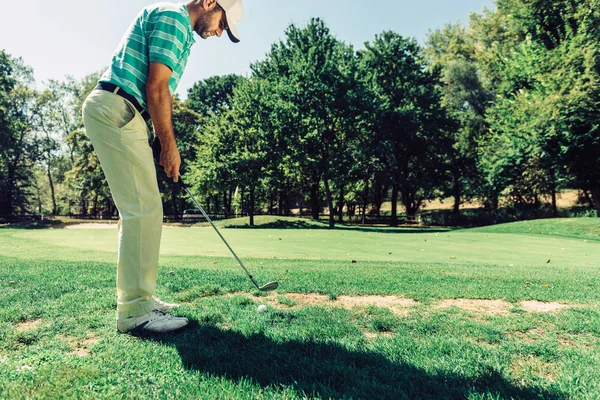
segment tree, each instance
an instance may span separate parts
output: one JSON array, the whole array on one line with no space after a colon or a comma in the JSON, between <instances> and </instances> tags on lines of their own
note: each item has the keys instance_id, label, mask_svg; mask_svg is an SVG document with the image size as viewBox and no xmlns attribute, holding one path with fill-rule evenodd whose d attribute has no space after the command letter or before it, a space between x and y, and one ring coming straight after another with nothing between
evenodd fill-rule
<instances>
[{"instance_id":1,"label":"tree","mask_svg":"<svg viewBox=\"0 0 600 400\"><path fill-rule=\"evenodd\" d=\"M192 88L188 90L188 100L184 104L200 118L196 127L198 131L195 148L200 159L189 166L195 173L187 179L194 182L193 189L206 198L207 209L210 214L211 202L215 203L216 212L222 207L227 216L232 213L232 197L235 187L225 182L218 181L222 175L213 173L212 166L205 162L211 158L211 148L205 147L213 139L204 140L204 135L210 135L210 125L214 128L215 120L231 108L231 97L236 86L246 79L234 74L223 76L215 76L195 83Z\"/></svg>"},{"instance_id":2,"label":"tree","mask_svg":"<svg viewBox=\"0 0 600 400\"><path fill-rule=\"evenodd\" d=\"M34 178L31 171L39 153L38 145L33 134L32 108L34 103L35 92L29 87L33 81L33 71L25 65L20 58L13 58L4 51L0 51L0 216L6 217L25 212L30 212L31 190Z\"/></svg>"},{"instance_id":3,"label":"tree","mask_svg":"<svg viewBox=\"0 0 600 400\"><path fill-rule=\"evenodd\" d=\"M322 181L326 194L326 199L329 210L329 225L332 229L335 225L332 187L335 171L342 169L340 163L346 161L350 155L346 144L353 140L357 118L356 89L358 83L356 79L356 64L352 48L333 37L323 21L319 19L311 19L305 28L299 28L292 24L286 31L286 41L273 45L267 59L252 66L253 73L259 78L266 79L278 84L273 87L283 89L278 92L284 102L291 103L297 112L290 124L295 129L287 129L290 134L288 138L291 157L298 167L297 171L309 181L312 213L314 220L319 218L319 188Z\"/></svg>"},{"instance_id":4,"label":"tree","mask_svg":"<svg viewBox=\"0 0 600 400\"><path fill-rule=\"evenodd\" d=\"M376 36L374 42L366 44L366 49L361 52L363 74L367 84L375 95L377 106L374 139L379 145L378 156L388 168L388 177L392 187L392 226L398 225L397 204L399 196L405 207L407 216L412 219L425 200L434 198L436 193L444 184L446 167L445 162L451 143L448 139L448 120L441 105L438 71L428 71L421 50L414 39L406 39L395 33L389 31Z\"/></svg>"},{"instance_id":5,"label":"tree","mask_svg":"<svg viewBox=\"0 0 600 400\"><path fill-rule=\"evenodd\" d=\"M520 197L525 193L551 192L556 216L556 190L561 180L570 179L574 187L590 192L600 215L600 150L598 124L600 117L598 110L600 71L599 34L596 28L600 19L597 0L560 0L552 3L530 0L499 0L495 19L504 21L505 31L515 39L512 47L503 47L488 63L495 74L498 95L495 106L489 113L488 120L495 130L488 153L488 169L497 180L499 190L509 187ZM504 143L505 153L492 144Z\"/></svg>"},{"instance_id":6,"label":"tree","mask_svg":"<svg viewBox=\"0 0 600 400\"><path fill-rule=\"evenodd\" d=\"M452 132L453 147L450 153L449 166L452 179L445 192L454 197L453 213L456 221L460 219L459 208L464 201L474 198L478 193L477 188L483 184L480 178L478 155L479 144L487 129L485 118L486 111L493 98L492 93L485 89L480 77L475 58L476 51L474 41L461 24L449 24L444 29L431 32L428 37L425 52L432 68L442 68L442 91L443 95L442 104L454 122L456 127Z\"/></svg>"}]
</instances>

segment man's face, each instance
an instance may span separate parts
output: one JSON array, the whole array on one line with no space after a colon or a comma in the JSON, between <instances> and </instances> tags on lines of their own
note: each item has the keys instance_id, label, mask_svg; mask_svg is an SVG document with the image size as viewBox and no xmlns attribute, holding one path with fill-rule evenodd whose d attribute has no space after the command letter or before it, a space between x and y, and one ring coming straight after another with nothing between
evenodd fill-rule
<instances>
[{"instance_id":1,"label":"man's face","mask_svg":"<svg viewBox=\"0 0 600 400\"><path fill-rule=\"evenodd\" d=\"M222 35L223 31L227 29L227 23L225 13L223 9L217 4L214 9L204 15L203 17L199 18L194 28L195 32L204 39L214 36L220 37Z\"/></svg>"}]
</instances>

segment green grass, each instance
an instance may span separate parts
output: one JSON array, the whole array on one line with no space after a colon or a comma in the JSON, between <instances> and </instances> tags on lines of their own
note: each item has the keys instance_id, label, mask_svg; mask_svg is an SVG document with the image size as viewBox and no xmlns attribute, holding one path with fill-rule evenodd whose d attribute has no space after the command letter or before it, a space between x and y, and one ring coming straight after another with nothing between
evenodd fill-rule
<instances>
[{"instance_id":1,"label":"green grass","mask_svg":"<svg viewBox=\"0 0 600 400\"><path fill-rule=\"evenodd\" d=\"M474 229L471 231L476 232L503 233L516 234L537 235L563 237L586 240L600 241L600 218L564 218L562 219L547 219L503 224Z\"/></svg>"},{"instance_id":2,"label":"green grass","mask_svg":"<svg viewBox=\"0 0 600 400\"><path fill-rule=\"evenodd\" d=\"M327 231L320 222L266 217L259 220L259 228L223 229L223 234L260 283L279 279L280 288L272 301L253 290L247 278L210 227L168 227L164 229L157 294L165 300L183 303L175 313L189 318L192 326L179 333L161 336L135 336L116 333L114 324L116 239L115 229L0 229L0 398L256 398L499 399L510 398L583 399L600 397L600 381L597 370L600 357L600 245L597 219L541 220L468 230L441 230L344 227ZM341 296L395 295L419 302L403 314L381 305L345 309L334 306ZM440 300L456 298L477 299L502 299L511 303L507 313L498 315L470 312L457 307L439 308ZM556 313L527 312L520 304L522 300L555 301L572 306ZM327 301L308 305L285 296L292 293L321 294ZM221 226L241 227L246 221L220 221ZM257 305L270 301L267 313L256 313Z\"/></svg>"}]
</instances>

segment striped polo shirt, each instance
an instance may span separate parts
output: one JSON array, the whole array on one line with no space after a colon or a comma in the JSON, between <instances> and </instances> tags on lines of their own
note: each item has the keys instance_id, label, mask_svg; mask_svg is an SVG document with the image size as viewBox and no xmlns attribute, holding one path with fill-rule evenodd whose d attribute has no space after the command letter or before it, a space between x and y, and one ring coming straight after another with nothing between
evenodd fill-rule
<instances>
[{"instance_id":1,"label":"striped polo shirt","mask_svg":"<svg viewBox=\"0 0 600 400\"><path fill-rule=\"evenodd\" d=\"M113 56L111 65L98 81L103 82L109 82L117 85L137 99L141 106L147 110L146 93L146 85L150 62L158 62L168 66L172 71L169 87L171 94L175 92L188 60L191 46L195 43L192 27L188 11L185 4L157 3L144 8L138 15L125 34Z\"/></svg>"}]
</instances>

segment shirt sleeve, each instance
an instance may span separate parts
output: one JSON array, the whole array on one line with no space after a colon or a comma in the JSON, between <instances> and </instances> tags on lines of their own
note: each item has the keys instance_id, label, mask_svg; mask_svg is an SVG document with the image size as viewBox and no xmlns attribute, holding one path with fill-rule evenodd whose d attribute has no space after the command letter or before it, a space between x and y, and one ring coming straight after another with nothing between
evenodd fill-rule
<instances>
[{"instance_id":1,"label":"shirt sleeve","mask_svg":"<svg viewBox=\"0 0 600 400\"><path fill-rule=\"evenodd\" d=\"M180 13L170 10L164 10L156 13L149 21L148 43L149 59L150 62L158 62L168 66L173 71L184 53L184 43L186 43L187 31L185 28L183 17Z\"/></svg>"}]
</instances>

